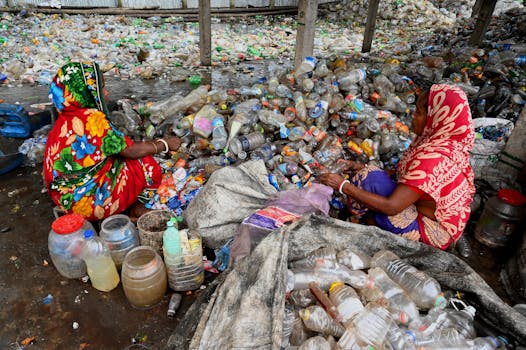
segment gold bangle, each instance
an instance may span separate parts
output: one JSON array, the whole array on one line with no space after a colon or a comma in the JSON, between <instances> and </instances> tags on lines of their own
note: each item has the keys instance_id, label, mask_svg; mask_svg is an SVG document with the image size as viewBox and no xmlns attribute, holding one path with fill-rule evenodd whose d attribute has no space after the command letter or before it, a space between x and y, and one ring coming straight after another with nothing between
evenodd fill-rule
<instances>
[{"instance_id":1,"label":"gold bangle","mask_svg":"<svg viewBox=\"0 0 526 350\"><path fill-rule=\"evenodd\" d=\"M155 143L155 141L151 141L153 142L149 142L154 146L155 150L155 154L159 153L158 152L158 149Z\"/></svg>"},{"instance_id":2,"label":"gold bangle","mask_svg":"<svg viewBox=\"0 0 526 350\"><path fill-rule=\"evenodd\" d=\"M160 153L164 155L167 154L169 151L169 147L167 142L162 138L161 138L156 141L159 141L163 143L165 147L165 151L164 151Z\"/></svg>"}]
</instances>

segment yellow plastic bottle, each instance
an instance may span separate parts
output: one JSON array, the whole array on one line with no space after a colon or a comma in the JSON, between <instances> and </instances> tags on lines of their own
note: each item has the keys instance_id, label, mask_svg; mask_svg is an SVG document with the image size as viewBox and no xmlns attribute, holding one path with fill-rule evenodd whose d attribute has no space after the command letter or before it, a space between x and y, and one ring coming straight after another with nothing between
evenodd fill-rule
<instances>
[{"instance_id":1,"label":"yellow plastic bottle","mask_svg":"<svg viewBox=\"0 0 526 350\"><path fill-rule=\"evenodd\" d=\"M88 230L84 234L85 241L82 249L81 256L86 263L88 276L89 276L93 287L101 291L107 292L112 290L119 284L120 280L115 264L111 256L108 248L102 239L94 235L94 231Z\"/></svg>"}]
</instances>

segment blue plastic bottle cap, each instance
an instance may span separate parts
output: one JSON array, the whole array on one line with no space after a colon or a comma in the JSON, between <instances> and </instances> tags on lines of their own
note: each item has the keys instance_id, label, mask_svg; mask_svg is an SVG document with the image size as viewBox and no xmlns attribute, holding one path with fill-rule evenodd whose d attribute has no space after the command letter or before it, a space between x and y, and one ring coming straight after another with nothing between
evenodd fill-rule
<instances>
[{"instance_id":1,"label":"blue plastic bottle cap","mask_svg":"<svg viewBox=\"0 0 526 350\"><path fill-rule=\"evenodd\" d=\"M86 230L84 233L84 237L87 239L93 237L94 233L92 230Z\"/></svg>"}]
</instances>

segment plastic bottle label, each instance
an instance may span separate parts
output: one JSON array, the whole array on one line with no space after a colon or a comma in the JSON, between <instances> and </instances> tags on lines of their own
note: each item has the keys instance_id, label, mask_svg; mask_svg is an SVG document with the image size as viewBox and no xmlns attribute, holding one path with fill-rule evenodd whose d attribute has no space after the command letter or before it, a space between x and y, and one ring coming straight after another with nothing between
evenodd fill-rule
<instances>
[{"instance_id":1,"label":"plastic bottle label","mask_svg":"<svg viewBox=\"0 0 526 350\"><path fill-rule=\"evenodd\" d=\"M241 136L237 139L240 141L242 150L245 151L245 152L250 150L250 143L247 137L243 136Z\"/></svg>"},{"instance_id":2,"label":"plastic bottle label","mask_svg":"<svg viewBox=\"0 0 526 350\"><path fill-rule=\"evenodd\" d=\"M224 124L222 118L214 118L212 122L212 126L215 128L216 127L224 126Z\"/></svg>"},{"instance_id":3,"label":"plastic bottle label","mask_svg":"<svg viewBox=\"0 0 526 350\"><path fill-rule=\"evenodd\" d=\"M315 66L316 66L317 62L316 58L315 58L311 56L307 56L304 60L304 63L307 63L313 70Z\"/></svg>"}]
</instances>

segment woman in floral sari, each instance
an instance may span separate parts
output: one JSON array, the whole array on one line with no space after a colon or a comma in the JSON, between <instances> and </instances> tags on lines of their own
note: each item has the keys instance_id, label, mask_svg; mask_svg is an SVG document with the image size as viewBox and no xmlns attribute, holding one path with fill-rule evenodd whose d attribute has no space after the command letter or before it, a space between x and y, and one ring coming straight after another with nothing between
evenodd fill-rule
<instances>
[{"instance_id":1,"label":"woman in floral sari","mask_svg":"<svg viewBox=\"0 0 526 350\"><path fill-rule=\"evenodd\" d=\"M325 174L320 177L321 182L330 186L347 196L351 212L361 214L368 209L374 211L375 224L381 228L413 240L418 240L429 245L442 249L457 241L465 229L470 213L470 204L475 190L473 182L474 178L469 159L469 151L473 148L474 134L468 101L464 92L456 86L437 84L419 97L412 121L412 128L417 137L403 156L398 166L398 183L394 182L384 171L376 167L360 165L354 162L348 165L358 172L352 179L352 183L337 174Z\"/></svg>"},{"instance_id":2,"label":"woman in floral sari","mask_svg":"<svg viewBox=\"0 0 526 350\"><path fill-rule=\"evenodd\" d=\"M44 156L44 180L53 201L64 211L77 213L89 220L100 220L111 215L124 211L137 201L138 195L146 188L156 188L160 183L162 175L160 167L151 155L158 153L178 150L181 140L175 136L148 142L134 142L114 127L107 117L108 112L105 100L107 96L103 78L97 64L93 62L73 62L65 65L56 73L50 88L50 97L59 113L53 128L49 134Z\"/></svg>"}]
</instances>

